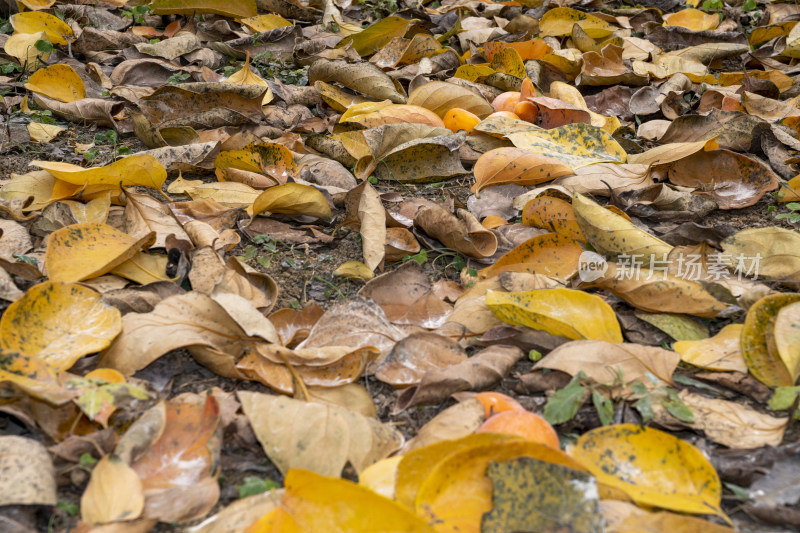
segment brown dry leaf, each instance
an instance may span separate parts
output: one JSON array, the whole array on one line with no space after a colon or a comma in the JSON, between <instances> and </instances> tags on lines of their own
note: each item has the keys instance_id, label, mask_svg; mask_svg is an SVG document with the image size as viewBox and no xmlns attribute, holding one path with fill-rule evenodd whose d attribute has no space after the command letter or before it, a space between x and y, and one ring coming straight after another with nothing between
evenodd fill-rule
<instances>
[{"instance_id":1,"label":"brown dry leaf","mask_svg":"<svg viewBox=\"0 0 800 533\"><path fill-rule=\"evenodd\" d=\"M311 329L324 312L316 303L310 302L303 310L299 311L287 308L279 309L269 316L270 321L272 322L278 334L282 345L289 347L295 346L307 338Z\"/></svg>"},{"instance_id":2,"label":"brown dry leaf","mask_svg":"<svg viewBox=\"0 0 800 533\"><path fill-rule=\"evenodd\" d=\"M171 235L180 240L190 240L189 237L170 211L168 207L147 194L143 194L130 191L126 191L125 223L124 227L125 233L135 238L140 238L154 232L157 237L151 247L160 248L164 247L167 239Z\"/></svg>"},{"instance_id":3,"label":"brown dry leaf","mask_svg":"<svg viewBox=\"0 0 800 533\"><path fill-rule=\"evenodd\" d=\"M432 292L430 282L416 261L408 261L396 269L371 280L359 291L359 295L367 297L375 301L384 311L388 320L396 324L408 324L432 329L441 326L452 311L452 307Z\"/></svg>"},{"instance_id":4,"label":"brown dry leaf","mask_svg":"<svg viewBox=\"0 0 800 533\"><path fill-rule=\"evenodd\" d=\"M470 257L483 258L492 256L497 251L497 237L490 231L484 228L468 211L461 209L457 211L458 218L439 206L433 207L424 207L418 210L414 219L414 224L430 236L439 240L445 247L454 249Z\"/></svg>"},{"instance_id":5,"label":"brown dry leaf","mask_svg":"<svg viewBox=\"0 0 800 533\"><path fill-rule=\"evenodd\" d=\"M440 442L455 440L471 435L485 420L485 411L483 406L476 398L471 398L445 409L438 414L419 429L417 436L407 442L400 452L405 456L412 451L421 448Z\"/></svg>"},{"instance_id":6,"label":"brown dry leaf","mask_svg":"<svg viewBox=\"0 0 800 533\"><path fill-rule=\"evenodd\" d=\"M728 150L714 150L712 151L701 151L670 164L667 171L670 182L676 185L697 188L699 194L707 195L716 201L721 209L739 209L755 204L768 192L778 188L779 178L767 165L745 156Z\"/></svg>"},{"instance_id":7,"label":"brown dry leaf","mask_svg":"<svg viewBox=\"0 0 800 533\"><path fill-rule=\"evenodd\" d=\"M429 332L413 333L397 343L388 356L380 365L375 372L375 377L381 381L397 388L418 385L426 373L437 370L443 370L463 362L467 359L465 350L451 339Z\"/></svg>"},{"instance_id":8,"label":"brown dry leaf","mask_svg":"<svg viewBox=\"0 0 800 533\"><path fill-rule=\"evenodd\" d=\"M50 281L72 282L89 279L109 272L132 257L143 248L147 248L155 242L155 232L149 232L138 240L106 224L92 223L84 223L67 226L52 233L49 238L45 258L45 268Z\"/></svg>"},{"instance_id":9,"label":"brown dry leaf","mask_svg":"<svg viewBox=\"0 0 800 533\"><path fill-rule=\"evenodd\" d=\"M627 384L644 378L647 372L668 383L672 383L672 376L680 361L680 355L663 348L632 343L614 343L592 340L578 340L563 344L552 351L535 365L535 369L545 368L564 372L574 376L581 371L598 384L611 384L621 375Z\"/></svg>"},{"instance_id":10,"label":"brown dry leaf","mask_svg":"<svg viewBox=\"0 0 800 533\"><path fill-rule=\"evenodd\" d=\"M339 83L353 90L374 98L382 100L387 99L397 104L406 104L406 96L400 93L391 78L376 66L370 63L361 63L351 64L341 60L330 61L325 59L318 59L311 67L308 72L309 83L313 85L316 81L331 82Z\"/></svg>"},{"instance_id":11,"label":"brown dry leaf","mask_svg":"<svg viewBox=\"0 0 800 533\"><path fill-rule=\"evenodd\" d=\"M780 446L788 425L788 419L769 416L739 403L720 399L707 398L682 389L678 395L685 405L690 408L694 416L694 422L689 423L675 419L660 402L652 402L654 422L669 428L686 427L703 432L707 438L719 444L735 449L758 448L762 446Z\"/></svg>"},{"instance_id":12,"label":"brown dry leaf","mask_svg":"<svg viewBox=\"0 0 800 533\"><path fill-rule=\"evenodd\" d=\"M100 364L104 367L116 369L128 376L145 367L170 350L192 346L204 346L215 349L232 359L242 354L251 338L239 324L226 312L225 308L206 295L198 292L190 292L164 299L149 313L129 313L123 317L122 332L102 355ZM240 373L230 370L231 377L241 377Z\"/></svg>"},{"instance_id":13,"label":"brown dry leaf","mask_svg":"<svg viewBox=\"0 0 800 533\"><path fill-rule=\"evenodd\" d=\"M461 363L442 369L436 369L426 372L418 386L413 386L403 391L398 398L394 411L398 412L417 405L437 403L444 400L453 393L465 391L477 391L489 389L499 382L511 369L516 362L524 356L523 352L519 348L511 346L496 345L485 349Z\"/></svg>"},{"instance_id":14,"label":"brown dry leaf","mask_svg":"<svg viewBox=\"0 0 800 533\"><path fill-rule=\"evenodd\" d=\"M388 456L399 449L403 440L400 433L389 426L341 407L305 402L284 397L243 391L239 391L237 395L244 411L267 455L283 474L293 468L307 469L323 475L338 476L348 462L359 473L371 464Z\"/></svg>"}]
</instances>

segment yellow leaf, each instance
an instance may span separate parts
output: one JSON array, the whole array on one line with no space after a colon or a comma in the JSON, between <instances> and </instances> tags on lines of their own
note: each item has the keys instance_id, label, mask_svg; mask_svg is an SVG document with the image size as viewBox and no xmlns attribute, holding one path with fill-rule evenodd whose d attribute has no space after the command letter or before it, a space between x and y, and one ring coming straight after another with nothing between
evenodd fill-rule
<instances>
[{"instance_id":1,"label":"yellow leaf","mask_svg":"<svg viewBox=\"0 0 800 533\"><path fill-rule=\"evenodd\" d=\"M9 19L15 31L14 34L35 34L41 32L45 32L47 38L52 44L67 45L67 38L71 38L73 34L71 27L54 15L34 11L14 14Z\"/></svg>"},{"instance_id":2,"label":"yellow leaf","mask_svg":"<svg viewBox=\"0 0 800 533\"><path fill-rule=\"evenodd\" d=\"M0 383L9 382L27 394L33 397L55 405L66 403L77 395L74 391L68 390L59 383L56 372L43 361L37 357L23 353L11 351L0 348Z\"/></svg>"},{"instance_id":3,"label":"yellow leaf","mask_svg":"<svg viewBox=\"0 0 800 533\"><path fill-rule=\"evenodd\" d=\"M569 451L570 455L587 468L601 483L622 491L640 505L648 505L691 514L714 514L728 520L720 508L721 496L721 484L717 473L701 451L690 444L662 431L630 424L623 424L597 428L582 435Z\"/></svg>"},{"instance_id":4,"label":"yellow leaf","mask_svg":"<svg viewBox=\"0 0 800 533\"><path fill-rule=\"evenodd\" d=\"M256 215L265 211L272 213L304 215L316 217L322 219L329 220L332 216L328 201L320 191L311 186L295 183L287 183L266 190L257 197L253 204L253 214Z\"/></svg>"},{"instance_id":5,"label":"yellow leaf","mask_svg":"<svg viewBox=\"0 0 800 533\"><path fill-rule=\"evenodd\" d=\"M239 208L252 206L253 202L259 197L261 191L255 189L244 183L230 182L203 183L199 180L185 180L178 184L178 180L175 180L171 185L179 184L172 190L168 191L177 193L181 189L194 200L212 199L225 207L234 208ZM195 181L200 183L194 184Z\"/></svg>"},{"instance_id":6,"label":"yellow leaf","mask_svg":"<svg viewBox=\"0 0 800 533\"><path fill-rule=\"evenodd\" d=\"M492 509L492 480L484 474L490 462L498 462L520 457L531 457L548 463L557 464L585 472L585 468L562 451L549 446L531 441L511 441L470 447L449 455L432 467L419 488L416 499L415 506L417 513L436 525L436 532L441 533L480 533L482 515Z\"/></svg>"},{"instance_id":7,"label":"yellow leaf","mask_svg":"<svg viewBox=\"0 0 800 533\"><path fill-rule=\"evenodd\" d=\"M370 55L378 51L396 37L402 37L406 32L413 21L396 16L390 16L381 19L371 25L362 31L344 38L337 44L337 48L341 48L350 45L359 55L364 56Z\"/></svg>"},{"instance_id":8,"label":"yellow leaf","mask_svg":"<svg viewBox=\"0 0 800 533\"><path fill-rule=\"evenodd\" d=\"M779 310L775 321L773 334L776 348L781 359L789 371L790 375L796 380L800 373L800 305L796 302L783 307Z\"/></svg>"},{"instance_id":9,"label":"yellow leaf","mask_svg":"<svg viewBox=\"0 0 800 533\"><path fill-rule=\"evenodd\" d=\"M365 280L371 280L374 276L373 271L365 264L359 261L348 261L341 264L332 274L335 276L350 278L355 278Z\"/></svg>"},{"instance_id":10,"label":"yellow leaf","mask_svg":"<svg viewBox=\"0 0 800 533\"><path fill-rule=\"evenodd\" d=\"M263 174L277 184L282 184L287 182L289 178L299 178L299 171L292 152L283 145L272 143L249 144L241 150L232 150L222 151L214 162L215 168L230 168Z\"/></svg>"},{"instance_id":11,"label":"yellow leaf","mask_svg":"<svg viewBox=\"0 0 800 533\"><path fill-rule=\"evenodd\" d=\"M179 278L170 278L166 273L166 268L169 261L167 255L157 254L149 254L141 252L137 252L133 257L122 263L113 269L110 273L136 282L142 285L159 281L175 281Z\"/></svg>"},{"instance_id":12,"label":"yellow leaf","mask_svg":"<svg viewBox=\"0 0 800 533\"><path fill-rule=\"evenodd\" d=\"M596 39L606 37L615 31L619 29L599 18L570 8L562 7L548 10L541 19L539 24L540 30L540 37L552 36L557 37L571 35L573 26L577 24L591 37Z\"/></svg>"},{"instance_id":13,"label":"yellow leaf","mask_svg":"<svg viewBox=\"0 0 800 533\"><path fill-rule=\"evenodd\" d=\"M532 199L525 204L521 215L523 224L534 227L545 229L569 237L574 240L583 243L587 241L577 222L572 205L567 201L557 197L543 195Z\"/></svg>"},{"instance_id":14,"label":"yellow leaf","mask_svg":"<svg viewBox=\"0 0 800 533\"><path fill-rule=\"evenodd\" d=\"M790 322L795 311L791 310L784 316L781 329L781 345L785 350L781 353L778 348L777 318L783 307L800 302L800 294L792 293L766 295L750 307L746 316L741 338L741 346L743 355L751 374L764 384L771 387L793 386L798 376L796 348L787 347L787 342L791 342L793 334ZM787 354L785 360L783 354Z\"/></svg>"},{"instance_id":15,"label":"yellow leaf","mask_svg":"<svg viewBox=\"0 0 800 533\"><path fill-rule=\"evenodd\" d=\"M706 369L718 371L733 371L747 373L747 366L743 358L741 347L741 336L744 326L740 324L728 324L715 337L693 341L680 341L673 344L673 349L681 355L681 360L692 365Z\"/></svg>"},{"instance_id":16,"label":"yellow leaf","mask_svg":"<svg viewBox=\"0 0 800 533\"><path fill-rule=\"evenodd\" d=\"M800 279L800 232L772 226L760 228L748 228L740 231L724 239L721 244L727 264L731 267L738 268L747 275L751 274L751 270L761 278L769 280L788 280L792 281Z\"/></svg>"},{"instance_id":17,"label":"yellow leaf","mask_svg":"<svg viewBox=\"0 0 800 533\"><path fill-rule=\"evenodd\" d=\"M55 64L34 72L25 84L25 88L31 91L62 102L71 102L82 99L86 97L85 87L83 82L73 67L65 64Z\"/></svg>"},{"instance_id":18,"label":"yellow leaf","mask_svg":"<svg viewBox=\"0 0 800 533\"><path fill-rule=\"evenodd\" d=\"M667 14L663 16L664 22L664 26L676 26L686 28L695 31L704 31L716 29L720 22L720 15L716 13L712 14L708 14L698 9L686 9L673 13Z\"/></svg>"},{"instance_id":19,"label":"yellow leaf","mask_svg":"<svg viewBox=\"0 0 800 533\"><path fill-rule=\"evenodd\" d=\"M579 258L584 249L571 237L555 233L547 233L533 237L514 248L498 259L495 264L479 272L480 277L490 277L505 272L523 272L539 274L565 281L573 277L578 269Z\"/></svg>"},{"instance_id":20,"label":"yellow leaf","mask_svg":"<svg viewBox=\"0 0 800 533\"><path fill-rule=\"evenodd\" d=\"M36 68L43 62L48 60L51 52L42 52L35 48L35 43L40 40L47 40L47 34L43 31L35 33L15 33L7 39L4 45L4 51L9 55L17 59L21 65L26 64L30 68ZM30 12L31 15L36 12Z\"/></svg>"},{"instance_id":21,"label":"yellow leaf","mask_svg":"<svg viewBox=\"0 0 800 533\"><path fill-rule=\"evenodd\" d=\"M17 1L29 9L29 10L34 11L42 10L50 8L55 2L55 0L19 0ZM19 11L22 11L21 7Z\"/></svg>"},{"instance_id":22,"label":"yellow leaf","mask_svg":"<svg viewBox=\"0 0 800 533\"><path fill-rule=\"evenodd\" d=\"M433 112L420 106L403 104L393 104L388 100L380 102L367 102L351 105L341 117L340 122L348 122L360 124L368 128L395 123L415 123L424 124L434 127L444 128L444 124L441 118Z\"/></svg>"},{"instance_id":23,"label":"yellow leaf","mask_svg":"<svg viewBox=\"0 0 800 533\"><path fill-rule=\"evenodd\" d=\"M267 87L267 90L262 99L262 105L265 105L272 101L274 97L272 92L267 82L257 75L250 67L250 57L249 50L246 54L246 61L242 68L230 75L226 81L230 83L241 85L254 85ZM261 15L265 17L270 15Z\"/></svg>"},{"instance_id":24,"label":"yellow leaf","mask_svg":"<svg viewBox=\"0 0 800 533\"><path fill-rule=\"evenodd\" d=\"M472 448L490 445L496 445L507 442L524 440L520 437L503 434L489 433L476 433L454 440L445 440L417 448L405 455L398 466L395 490L395 499L401 504L411 509L415 507L417 493L422 483L436 465L455 453Z\"/></svg>"},{"instance_id":25,"label":"yellow leaf","mask_svg":"<svg viewBox=\"0 0 800 533\"><path fill-rule=\"evenodd\" d=\"M56 372L67 370L82 356L100 351L108 346L121 330L122 325L120 312L115 308L103 303L100 294L81 285L47 281L34 286L26 292L24 296L11 304L0 319L0 348L34 355L45 363Z\"/></svg>"},{"instance_id":26,"label":"yellow leaf","mask_svg":"<svg viewBox=\"0 0 800 533\"><path fill-rule=\"evenodd\" d=\"M664 260L673 247L637 227L627 219L603 207L581 194L575 194L572 204L576 220L587 240L597 252L607 256L614 256L627 254L631 257L638 255L640 261L644 261L644 266L649 265L651 256L658 260Z\"/></svg>"},{"instance_id":27,"label":"yellow leaf","mask_svg":"<svg viewBox=\"0 0 800 533\"><path fill-rule=\"evenodd\" d=\"M626 163L627 155L624 150L610 134L597 127L582 123L574 123L547 130L542 130L512 133L508 134L507 138L518 148L547 155L547 157L559 160L568 165L574 169L601 162L607 162Z\"/></svg>"},{"instance_id":28,"label":"yellow leaf","mask_svg":"<svg viewBox=\"0 0 800 533\"><path fill-rule=\"evenodd\" d=\"M536 185L563 176L572 174L572 168L558 159L551 158L537 152L510 147L501 147L489 151L480 156L474 167L475 183L470 190L475 193L488 186L513 183L519 185Z\"/></svg>"},{"instance_id":29,"label":"yellow leaf","mask_svg":"<svg viewBox=\"0 0 800 533\"><path fill-rule=\"evenodd\" d=\"M395 487L399 463L403 460L403 455L395 455L395 456L381 460L367 467L359 476L359 485L363 486L382 496L390 499L394 499Z\"/></svg>"},{"instance_id":30,"label":"yellow leaf","mask_svg":"<svg viewBox=\"0 0 800 533\"><path fill-rule=\"evenodd\" d=\"M579 290L555 288L513 293L489 292L484 300L486 304L498 318L512 325L520 325L577 340L584 339L602 340L619 343L623 342L621 330L615 314L611 307L599 297Z\"/></svg>"},{"instance_id":31,"label":"yellow leaf","mask_svg":"<svg viewBox=\"0 0 800 533\"><path fill-rule=\"evenodd\" d=\"M489 66L497 72L505 73L518 78L523 79L527 77L527 73L522 59L518 51L511 47L507 47L498 51L494 56Z\"/></svg>"},{"instance_id":32,"label":"yellow leaf","mask_svg":"<svg viewBox=\"0 0 800 533\"><path fill-rule=\"evenodd\" d=\"M279 508L261 518L247 529L246 533L294 532L299 533L373 533L379 530L383 533L434 533L433 529L420 518L398 504L368 489L342 479L326 477L302 469L292 469L285 478L285 493Z\"/></svg>"},{"instance_id":33,"label":"yellow leaf","mask_svg":"<svg viewBox=\"0 0 800 533\"><path fill-rule=\"evenodd\" d=\"M101 185L118 187L139 186L152 187L160 192L167 176L166 169L156 158L148 154L136 154L116 161L105 166L86 169L76 165L62 162L40 161L34 161L30 164L48 171L60 180L75 185Z\"/></svg>"},{"instance_id":34,"label":"yellow leaf","mask_svg":"<svg viewBox=\"0 0 800 533\"><path fill-rule=\"evenodd\" d=\"M121 521L134 520L140 516L144 509L145 500L142 482L138 474L119 457L113 454L104 456L95 466L92 472L91 478L81 498L81 516L84 522L91 524L100 524Z\"/></svg>"},{"instance_id":35,"label":"yellow leaf","mask_svg":"<svg viewBox=\"0 0 800 533\"><path fill-rule=\"evenodd\" d=\"M51 281L75 282L99 276L108 272L132 257L141 249L151 246L155 239L155 233L151 232L138 240L108 225L96 223L83 223L64 227L50 234L45 255L45 269Z\"/></svg>"},{"instance_id":36,"label":"yellow leaf","mask_svg":"<svg viewBox=\"0 0 800 533\"><path fill-rule=\"evenodd\" d=\"M279 15L275 14L264 14L246 18L239 20L240 23L246 26L254 32L267 32L281 27L292 26L293 24Z\"/></svg>"},{"instance_id":37,"label":"yellow leaf","mask_svg":"<svg viewBox=\"0 0 800 533\"><path fill-rule=\"evenodd\" d=\"M254 17L258 14L255 0L227 0L223 2L218 0L154 0L151 4L154 15L163 15L178 14L182 15L207 14L214 14L221 15L225 17L242 18Z\"/></svg>"},{"instance_id":38,"label":"yellow leaf","mask_svg":"<svg viewBox=\"0 0 800 533\"><path fill-rule=\"evenodd\" d=\"M316 81L313 85L315 89L319 92L322 100L335 110L342 113L352 106L358 104L373 102L366 97L348 92L334 85L321 81Z\"/></svg>"},{"instance_id":39,"label":"yellow leaf","mask_svg":"<svg viewBox=\"0 0 800 533\"><path fill-rule=\"evenodd\" d=\"M61 202L68 207L73 217L77 223L95 222L104 224L107 220L111 204L111 191L107 191L86 203L70 200Z\"/></svg>"},{"instance_id":40,"label":"yellow leaf","mask_svg":"<svg viewBox=\"0 0 800 533\"><path fill-rule=\"evenodd\" d=\"M32 122L27 125L28 132L32 141L37 142L49 143L52 140L60 133L68 128L52 124L45 124L36 122Z\"/></svg>"}]
</instances>

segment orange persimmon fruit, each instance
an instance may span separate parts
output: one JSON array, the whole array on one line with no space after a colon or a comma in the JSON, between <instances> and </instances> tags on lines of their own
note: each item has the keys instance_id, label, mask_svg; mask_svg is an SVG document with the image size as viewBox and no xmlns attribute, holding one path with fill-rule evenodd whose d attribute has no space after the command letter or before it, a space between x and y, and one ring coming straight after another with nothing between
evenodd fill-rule
<instances>
[{"instance_id":1,"label":"orange persimmon fruit","mask_svg":"<svg viewBox=\"0 0 800 533\"><path fill-rule=\"evenodd\" d=\"M489 418L498 413L513 410L524 410L524 407L511 397L501 393L488 391L475 394L474 398L478 400L484 408L485 414L485 418Z\"/></svg>"},{"instance_id":2,"label":"orange persimmon fruit","mask_svg":"<svg viewBox=\"0 0 800 533\"><path fill-rule=\"evenodd\" d=\"M465 130L468 134L481 120L478 116L466 110L459 108L452 108L447 112L443 118L444 126L455 133L461 130Z\"/></svg>"},{"instance_id":3,"label":"orange persimmon fruit","mask_svg":"<svg viewBox=\"0 0 800 533\"><path fill-rule=\"evenodd\" d=\"M497 96L492 102L492 107L497 111L506 111L513 112L515 107L520 100L520 92L511 91L509 92L505 92Z\"/></svg>"},{"instance_id":4,"label":"orange persimmon fruit","mask_svg":"<svg viewBox=\"0 0 800 533\"><path fill-rule=\"evenodd\" d=\"M558 436L555 430L543 417L525 410L512 410L499 413L489 418L477 429L475 433L497 433L514 435L558 449L560 448Z\"/></svg>"}]
</instances>

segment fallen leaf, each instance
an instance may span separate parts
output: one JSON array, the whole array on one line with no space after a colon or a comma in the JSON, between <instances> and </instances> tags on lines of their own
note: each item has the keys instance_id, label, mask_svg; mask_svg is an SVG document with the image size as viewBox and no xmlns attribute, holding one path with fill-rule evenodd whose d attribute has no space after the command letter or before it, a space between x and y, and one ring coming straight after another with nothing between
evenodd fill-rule
<instances>
[{"instance_id":1,"label":"fallen leaf","mask_svg":"<svg viewBox=\"0 0 800 533\"><path fill-rule=\"evenodd\" d=\"M404 390L398 397L394 411L398 412L420 404L431 404L441 402L454 393L465 391L485 390L493 386L506 376L515 363L525 355L519 348L511 346L496 345L484 349L465 361L444 368L427 370L418 385L414 385Z\"/></svg>"},{"instance_id":2,"label":"fallen leaf","mask_svg":"<svg viewBox=\"0 0 800 533\"><path fill-rule=\"evenodd\" d=\"M515 148L498 148L482 154L476 164L473 171L476 181L470 191L476 193L488 186L512 183L520 185L534 185L551 180L558 177L572 174L572 168L559 160L544 156L532 151Z\"/></svg>"},{"instance_id":3,"label":"fallen leaf","mask_svg":"<svg viewBox=\"0 0 800 533\"><path fill-rule=\"evenodd\" d=\"M489 292L486 297L486 304L497 317L510 324L524 326L573 339L603 340L614 343L623 343L621 330L613 311L610 306L597 296L576 290L556 288L515 293Z\"/></svg>"},{"instance_id":4,"label":"fallen leaf","mask_svg":"<svg viewBox=\"0 0 800 533\"><path fill-rule=\"evenodd\" d=\"M49 506L56 505L58 500L57 495L55 472L51 458L44 446L36 440L13 435L5 435L0 437L0 468L4 473L3 479L0 485L0 504L4 506L11 505L44 505Z\"/></svg>"},{"instance_id":5,"label":"fallen leaf","mask_svg":"<svg viewBox=\"0 0 800 533\"><path fill-rule=\"evenodd\" d=\"M513 248L501 257L491 266L478 272L480 277L489 277L497 275L503 272L525 272L533 274L539 274L561 280L567 280L574 276L578 270L579 260L583 250L577 242L570 237L561 234L551 233L546 233L534 237Z\"/></svg>"},{"instance_id":6,"label":"fallen leaf","mask_svg":"<svg viewBox=\"0 0 800 533\"><path fill-rule=\"evenodd\" d=\"M720 507L721 493L721 484L717 474L702 452L690 444L671 435L655 429L627 424L619 424L595 429L583 434L570 450L570 455L597 477L598 482L622 491L637 503L692 514L714 514L727 519Z\"/></svg>"},{"instance_id":7,"label":"fallen leaf","mask_svg":"<svg viewBox=\"0 0 800 533\"><path fill-rule=\"evenodd\" d=\"M89 483L81 498L81 516L84 522L95 525L121 521L135 520L141 516L144 509L145 501L141 479L137 473L119 457L114 455L107 455L100 459L93 469Z\"/></svg>"},{"instance_id":8,"label":"fallen leaf","mask_svg":"<svg viewBox=\"0 0 800 533\"><path fill-rule=\"evenodd\" d=\"M30 164L48 171L58 179L71 184L84 186L101 185L114 189L121 187L137 186L148 186L160 191L167 177L166 170L153 156L136 154L117 161L106 166L87 169L69 163L41 161L34 161Z\"/></svg>"},{"instance_id":9,"label":"fallen leaf","mask_svg":"<svg viewBox=\"0 0 800 533\"><path fill-rule=\"evenodd\" d=\"M237 394L243 409L266 453L281 472L288 472L292 469L305 468L321 475L339 476L346 463L351 464L357 472L361 472L369 465L388 456L401 446L402 438L399 432L389 426L341 407L305 402L284 397L251 392L239 391Z\"/></svg>"},{"instance_id":10,"label":"fallen leaf","mask_svg":"<svg viewBox=\"0 0 800 533\"><path fill-rule=\"evenodd\" d=\"M138 240L106 224L92 223L84 223L67 226L52 233L49 238L45 257L45 266L50 281L73 282L93 278L109 272L132 257L141 249L151 246L155 239L155 233L151 232L145 235Z\"/></svg>"},{"instance_id":11,"label":"fallen leaf","mask_svg":"<svg viewBox=\"0 0 800 533\"><path fill-rule=\"evenodd\" d=\"M435 530L413 513L394 502L366 488L342 479L327 477L302 469L294 469L287 474L285 482L285 493L278 508L260 519L247 529L245 533L263 533L284 527L299 532L326 531L333 533L366 533L373 530L376 523L382 524L382 529L388 533L412 532L417 533L431 533Z\"/></svg>"},{"instance_id":12,"label":"fallen leaf","mask_svg":"<svg viewBox=\"0 0 800 533\"><path fill-rule=\"evenodd\" d=\"M424 207L418 210L414 219L414 224L422 229L429 235L439 240L445 247L454 249L468 256L481 258L493 255L497 249L497 237L490 231L486 229L466 210L458 210L458 218L440 207Z\"/></svg>"},{"instance_id":13,"label":"fallen leaf","mask_svg":"<svg viewBox=\"0 0 800 533\"><path fill-rule=\"evenodd\" d=\"M451 83L436 81L431 81L417 88L410 93L407 104L423 107L432 111L441 118L450 110L454 108L464 109L483 119L495 111L492 107L481 95L470 90Z\"/></svg>"},{"instance_id":14,"label":"fallen leaf","mask_svg":"<svg viewBox=\"0 0 800 533\"><path fill-rule=\"evenodd\" d=\"M102 302L101 295L94 291L76 284L69 284L49 281L34 286L8 307L0 320L0 348L11 351L22 352L35 356L56 372L67 370L82 356L100 351L108 346L121 330L121 318L118 310Z\"/></svg>"},{"instance_id":15,"label":"fallen leaf","mask_svg":"<svg viewBox=\"0 0 800 533\"><path fill-rule=\"evenodd\" d=\"M486 474L492 481L492 509L481 520L481 530L512 531L524 531L534 520L541 528L557 530L562 527L574 528L586 532L599 532L604 530L603 518L599 513L596 479L586 473L563 466L525 457L520 457L506 461L489 463Z\"/></svg>"},{"instance_id":16,"label":"fallen leaf","mask_svg":"<svg viewBox=\"0 0 800 533\"><path fill-rule=\"evenodd\" d=\"M61 102L71 102L82 99L86 97L85 87L83 82L73 67L65 64L55 64L48 67L40 69L33 73L25 84L25 88L33 92L38 93Z\"/></svg>"},{"instance_id":17,"label":"fallen leaf","mask_svg":"<svg viewBox=\"0 0 800 533\"><path fill-rule=\"evenodd\" d=\"M747 366L744 360L741 347L742 324L729 324L713 337L700 340L683 340L675 343L672 348L681 355L681 360L692 365L709 370L722 371L747 372Z\"/></svg>"},{"instance_id":18,"label":"fallen leaf","mask_svg":"<svg viewBox=\"0 0 800 533\"><path fill-rule=\"evenodd\" d=\"M575 123L548 130L531 131L507 134L506 137L518 148L547 155L547 157L558 160L574 169L601 162L610 162L625 163L627 158L626 152L610 134L592 125L581 123Z\"/></svg>"},{"instance_id":19,"label":"fallen leaf","mask_svg":"<svg viewBox=\"0 0 800 533\"><path fill-rule=\"evenodd\" d=\"M672 383L672 376L681 359L677 353L657 347L631 343L613 343L597 340L577 340L560 345L535 365L534 369L545 369L558 370L575 376L581 371L590 379L599 384L613 384L621 375L625 384L644 379L649 373L667 383Z\"/></svg>"},{"instance_id":20,"label":"fallen leaf","mask_svg":"<svg viewBox=\"0 0 800 533\"><path fill-rule=\"evenodd\" d=\"M331 218L331 212L327 200L322 193L313 187L296 183L288 183L268 189L260 194L253 202L253 214L257 215L264 212L273 213L305 215L327 220Z\"/></svg>"},{"instance_id":21,"label":"fallen leaf","mask_svg":"<svg viewBox=\"0 0 800 533\"><path fill-rule=\"evenodd\" d=\"M747 313L741 335L741 350L750 373L761 382L770 387L793 386L798 376L798 368L794 349L788 348L784 343L790 339L785 338L791 330L786 321L791 320L792 314L791 309L781 322L781 332L776 331L778 318L783 307L793 305L800 299L800 295L792 293L766 295L752 305ZM779 351L777 343L779 334L785 336L781 340L781 346L785 351Z\"/></svg>"}]
</instances>

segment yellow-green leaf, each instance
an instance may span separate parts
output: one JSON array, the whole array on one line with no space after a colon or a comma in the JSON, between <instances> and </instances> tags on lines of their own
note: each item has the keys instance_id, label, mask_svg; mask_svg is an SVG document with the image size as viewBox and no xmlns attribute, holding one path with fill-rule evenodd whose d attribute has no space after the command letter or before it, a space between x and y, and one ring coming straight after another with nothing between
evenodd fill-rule
<instances>
[{"instance_id":1,"label":"yellow-green leaf","mask_svg":"<svg viewBox=\"0 0 800 533\"><path fill-rule=\"evenodd\" d=\"M488 293L485 299L486 304L498 318L510 324L524 326L577 340L584 339L602 340L619 343L623 341L620 326L611 307L599 297L582 291L563 288L555 288L513 293L493 292Z\"/></svg>"},{"instance_id":2,"label":"yellow-green leaf","mask_svg":"<svg viewBox=\"0 0 800 533\"><path fill-rule=\"evenodd\" d=\"M168 15L172 14L187 15L193 16L195 14L214 14L221 15L225 17L242 18L256 17L257 13L257 9L255 0L227 0L224 2L217 0L153 0L152 4L153 14L158 15Z\"/></svg>"},{"instance_id":3,"label":"yellow-green leaf","mask_svg":"<svg viewBox=\"0 0 800 533\"><path fill-rule=\"evenodd\" d=\"M25 393L33 397L56 405L65 403L75 397L76 393L67 389L59 383L56 372L43 361L37 357L22 353L0 348L0 383L9 382Z\"/></svg>"},{"instance_id":4,"label":"yellow-green leaf","mask_svg":"<svg viewBox=\"0 0 800 533\"><path fill-rule=\"evenodd\" d=\"M556 7L558 8L548 10L540 20L540 37L552 36L557 37L571 35L573 26L577 24L591 37L596 39L606 37L620 28L616 27L595 16L573 9L565 7Z\"/></svg>"},{"instance_id":5,"label":"yellow-green leaf","mask_svg":"<svg viewBox=\"0 0 800 533\"><path fill-rule=\"evenodd\" d=\"M570 450L570 455L588 469L601 483L622 491L637 503L692 514L715 514L728 520L720 508L721 496L721 484L716 471L700 450L690 444L671 435L655 429L626 424L596 428L582 435Z\"/></svg>"},{"instance_id":6,"label":"yellow-green leaf","mask_svg":"<svg viewBox=\"0 0 800 533\"><path fill-rule=\"evenodd\" d=\"M627 154L618 142L607 132L597 127L583 123L573 123L547 130L542 129L524 132L511 133L506 136L516 147L527 150L547 155L547 157L559 160L574 169L600 162L607 162L626 163Z\"/></svg>"},{"instance_id":7,"label":"yellow-green leaf","mask_svg":"<svg viewBox=\"0 0 800 533\"><path fill-rule=\"evenodd\" d=\"M362 56L366 56L375 53L386 45L396 37L402 37L406 32L413 21L396 16L390 16L380 19L362 31L344 38L338 43L337 48L341 48L350 44L357 53Z\"/></svg>"},{"instance_id":8,"label":"yellow-green leaf","mask_svg":"<svg viewBox=\"0 0 800 533\"><path fill-rule=\"evenodd\" d=\"M106 224L92 223L84 223L67 226L55 231L50 235L45 255L45 266L47 274L51 281L73 282L93 278L109 272L135 255L138 251L151 245L155 240L155 232L151 232L138 240Z\"/></svg>"}]
</instances>

